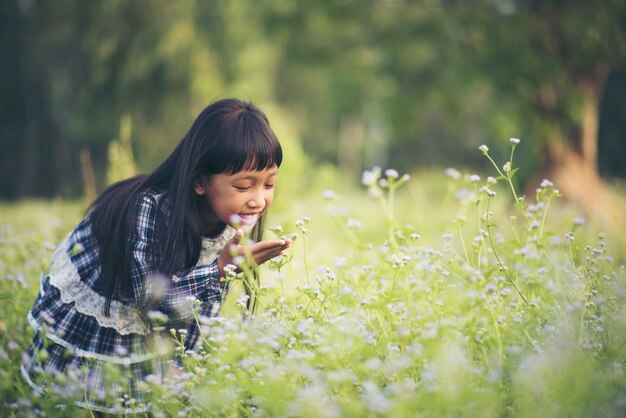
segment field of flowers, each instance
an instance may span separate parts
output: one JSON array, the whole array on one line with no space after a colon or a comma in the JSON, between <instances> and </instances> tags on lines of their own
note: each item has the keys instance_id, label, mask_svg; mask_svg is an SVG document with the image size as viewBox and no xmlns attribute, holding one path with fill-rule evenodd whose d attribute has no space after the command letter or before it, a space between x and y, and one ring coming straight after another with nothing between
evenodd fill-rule
<instances>
[{"instance_id":1,"label":"field of flowers","mask_svg":"<svg viewBox=\"0 0 626 418\"><path fill-rule=\"evenodd\" d=\"M272 214L266 236L292 235L295 240L290 255L262 267L260 286L244 274L230 278L232 289L219 317L197 317L203 328L204 347L196 352L182 352L172 340L171 349L183 358L184 372L171 375L163 385L146 382L155 416L224 416L359 417L363 416L476 417L599 417L626 416L626 271L626 242L619 231L584 220L576 210L560 204L559 193L549 180L544 181L533 198L523 199L515 189L513 151L509 160L491 164L488 148L484 146L486 176L449 169L442 173L425 172L409 176L376 168L362 174L362 191L317 190L281 206L286 209ZM34 395L19 373L20 358L32 335L25 316L38 289L38 278L46 268L53 248L81 216L83 203L33 202L0 205L0 407L3 416L85 416L72 403L82 395L79 381L75 393L53 393L45 397ZM246 310L247 295L241 289L248 282L257 308L254 314ZM519 141L512 139L512 151Z\"/></svg>"}]
</instances>

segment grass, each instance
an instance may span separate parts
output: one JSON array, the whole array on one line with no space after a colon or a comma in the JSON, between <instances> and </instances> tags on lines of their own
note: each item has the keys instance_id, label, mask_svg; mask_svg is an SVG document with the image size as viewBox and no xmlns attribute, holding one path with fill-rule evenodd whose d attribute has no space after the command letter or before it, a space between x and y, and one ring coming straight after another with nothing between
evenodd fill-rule
<instances>
[{"instance_id":1,"label":"grass","mask_svg":"<svg viewBox=\"0 0 626 418\"><path fill-rule=\"evenodd\" d=\"M260 308L253 316L240 304L242 275L232 278L235 284L219 318L199 318L206 341L201 351L182 353L185 372L170 376L164 384L146 383L156 416L473 416L496 417L572 416L625 416L626 296L626 241L616 232L589 222L582 223L576 209L559 204L558 192L546 182L534 203L512 199L514 169L512 152L510 172L494 168L498 181L448 171L449 178L438 172L417 173L407 182L393 172L370 171L366 189L299 196L280 213L273 213L269 226L296 237L290 255L262 267L262 286L254 288ZM36 397L20 379L18 364L32 334L25 320L52 249L81 216L82 203L32 202L1 206L0 313L0 391L6 416L65 415L73 412L72 393Z\"/></svg>"}]
</instances>

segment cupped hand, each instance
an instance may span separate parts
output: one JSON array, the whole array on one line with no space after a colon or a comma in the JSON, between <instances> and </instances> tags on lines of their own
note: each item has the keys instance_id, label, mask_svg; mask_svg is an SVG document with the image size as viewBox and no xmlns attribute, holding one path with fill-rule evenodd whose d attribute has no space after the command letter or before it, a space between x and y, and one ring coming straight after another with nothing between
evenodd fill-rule
<instances>
[{"instance_id":1,"label":"cupped hand","mask_svg":"<svg viewBox=\"0 0 626 418\"><path fill-rule=\"evenodd\" d=\"M244 257L247 261L249 256L256 265L260 265L269 260L277 256L284 254L287 249L291 246L292 242L289 238L282 239L266 240L247 246L240 244L244 237L244 230L238 229L234 237L227 242L218 259L218 263L219 277L224 277L224 266L229 264L236 265L235 257Z\"/></svg>"}]
</instances>

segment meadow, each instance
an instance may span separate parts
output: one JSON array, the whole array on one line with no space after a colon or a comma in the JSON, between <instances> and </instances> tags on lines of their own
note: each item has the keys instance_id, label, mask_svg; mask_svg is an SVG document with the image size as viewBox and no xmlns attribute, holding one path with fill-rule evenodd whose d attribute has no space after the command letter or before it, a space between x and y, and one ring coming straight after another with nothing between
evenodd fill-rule
<instances>
[{"instance_id":1,"label":"meadow","mask_svg":"<svg viewBox=\"0 0 626 418\"><path fill-rule=\"evenodd\" d=\"M335 190L321 182L296 199L285 195L269 219L266 236L292 236L295 242L289 254L262 267L259 285L245 273L230 277L231 290L218 317L197 317L203 329L203 344L200 350L183 352L174 337L168 345L182 359L184 371L170 376L163 384L144 382L155 416L426 417L592 417L626 416L626 272L626 240L617 229L585 218L577 209L565 205L551 181L544 181L534 196L522 197L515 186L513 151L509 161L491 162L485 146L485 170L479 175L454 169L417 172L410 176L376 167L363 173L361 188ZM19 363L33 333L25 320L54 247L82 216L86 203L54 201L1 204L0 209L0 407L3 416L85 416L72 402L81 397L80 381L76 391L52 392L44 397L34 394L20 376ZM246 309L248 296L241 290L246 282L258 309L253 313Z\"/></svg>"}]
</instances>

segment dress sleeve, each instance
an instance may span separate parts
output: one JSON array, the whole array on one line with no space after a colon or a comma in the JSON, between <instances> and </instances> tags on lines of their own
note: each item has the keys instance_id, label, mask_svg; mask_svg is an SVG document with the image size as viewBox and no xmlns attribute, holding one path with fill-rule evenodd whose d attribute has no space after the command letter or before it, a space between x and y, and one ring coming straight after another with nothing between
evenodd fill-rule
<instances>
[{"instance_id":1,"label":"dress sleeve","mask_svg":"<svg viewBox=\"0 0 626 418\"><path fill-rule=\"evenodd\" d=\"M196 299L203 303L211 304L220 301L222 296L222 289L218 281L218 274L217 259L209 265L194 266L176 273L169 278L158 272L158 266L161 259L160 248L158 241L158 228L162 226L163 222L157 222L158 208L156 199L149 195L145 195L139 199L137 210L135 232L132 237L131 247L132 251L131 270L131 277L135 300L142 306L155 303L155 308L169 316L183 318L191 315L191 300Z\"/></svg>"}]
</instances>

